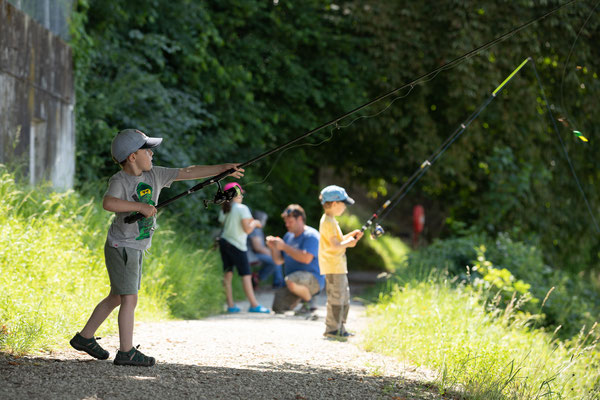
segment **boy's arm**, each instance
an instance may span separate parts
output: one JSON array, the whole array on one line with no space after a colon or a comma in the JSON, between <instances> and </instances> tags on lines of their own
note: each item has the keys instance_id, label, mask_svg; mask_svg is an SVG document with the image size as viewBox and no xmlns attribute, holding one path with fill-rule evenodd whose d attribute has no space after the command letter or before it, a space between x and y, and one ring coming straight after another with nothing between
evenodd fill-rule
<instances>
[{"instance_id":1,"label":"boy's arm","mask_svg":"<svg viewBox=\"0 0 600 400\"><path fill-rule=\"evenodd\" d=\"M343 236L343 241L345 241L350 238L354 238L358 241L364 234L364 233L357 229L354 230L344 235Z\"/></svg>"},{"instance_id":2,"label":"boy's arm","mask_svg":"<svg viewBox=\"0 0 600 400\"><path fill-rule=\"evenodd\" d=\"M215 176L230 169L235 169L234 173L228 175L237 179L243 177L244 169L238 168L236 167L240 164L232 163L225 163L227 164L209 165L195 165L180 169L175 181L186 180L190 180L210 177Z\"/></svg>"},{"instance_id":3,"label":"boy's arm","mask_svg":"<svg viewBox=\"0 0 600 400\"><path fill-rule=\"evenodd\" d=\"M144 203L140 202L130 201L120 199L110 196L105 196L103 199L103 207L106 211L113 212L138 212L142 213L146 217L150 217L155 215L157 211L155 207L149 204Z\"/></svg>"},{"instance_id":4,"label":"boy's arm","mask_svg":"<svg viewBox=\"0 0 600 400\"><path fill-rule=\"evenodd\" d=\"M336 247L341 247L346 248L351 247L355 247L358 241L363 236L363 232L359 230L355 230L343 236L343 240L340 242L336 236L332 236L330 240L332 244Z\"/></svg>"}]
</instances>

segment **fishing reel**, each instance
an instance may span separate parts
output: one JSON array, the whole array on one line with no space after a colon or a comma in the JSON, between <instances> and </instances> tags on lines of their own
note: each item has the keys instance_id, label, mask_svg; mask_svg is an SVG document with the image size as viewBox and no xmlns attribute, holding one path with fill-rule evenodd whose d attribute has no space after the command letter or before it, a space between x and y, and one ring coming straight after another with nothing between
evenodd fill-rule
<instances>
[{"instance_id":1,"label":"fishing reel","mask_svg":"<svg viewBox=\"0 0 600 400\"><path fill-rule=\"evenodd\" d=\"M383 228L378 224L377 223L372 227L371 232L371 234L370 235L372 239L377 239L382 236L385 232Z\"/></svg>"},{"instance_id":2,"label":"fishing reel","mask_svg":"<svg viewBox=\"0 0 600 400\"><path fill-rule=\"evenodd\" d=\"M241 190L239 186L234 186L226 190L222 190L220 183L221 182L217 182L218 188L216 194L212 200L203 200L204 206L207 209L209 204L214 204L219 205L225 202L230 201L234 198L241 194Z\"/></svg>"}]
</instances>

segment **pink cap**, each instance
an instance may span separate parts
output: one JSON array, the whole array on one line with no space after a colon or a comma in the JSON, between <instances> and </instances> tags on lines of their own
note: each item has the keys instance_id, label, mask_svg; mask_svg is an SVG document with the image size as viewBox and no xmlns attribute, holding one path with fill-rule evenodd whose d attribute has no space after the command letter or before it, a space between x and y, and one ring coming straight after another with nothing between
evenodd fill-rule
<instances>
[{"instance_id":1,"label":"pink cap","mask_svg":"<svg viewBox=\"0 0 600 400\"><path fill-rule=\"evenodd\" d=\"M241 193L245 193L245 192L242 188L240 184L236 182L230 182L225 185L223 189L225 191L232 188L236 186L240 188Z\"/></svg>"}]
</instances>

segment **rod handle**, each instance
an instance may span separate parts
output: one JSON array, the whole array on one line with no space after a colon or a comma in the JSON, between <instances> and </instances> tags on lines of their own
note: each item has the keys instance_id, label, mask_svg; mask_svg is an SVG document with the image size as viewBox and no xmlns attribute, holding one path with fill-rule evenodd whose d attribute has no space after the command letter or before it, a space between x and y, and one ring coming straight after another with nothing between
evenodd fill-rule
<instances>
[{"instance_id":1,"label":"rod handle","mask_svg":"<svg viewBox=\"0 0 600 400\"><path fill-rule=\"evenodd\" d=\"M138 221L144 218L144 215L140 213L134 213L136 214L132 214L126 217L125 216L124 222L128 224L130 224Z\"/></svg>"}]
</instances>

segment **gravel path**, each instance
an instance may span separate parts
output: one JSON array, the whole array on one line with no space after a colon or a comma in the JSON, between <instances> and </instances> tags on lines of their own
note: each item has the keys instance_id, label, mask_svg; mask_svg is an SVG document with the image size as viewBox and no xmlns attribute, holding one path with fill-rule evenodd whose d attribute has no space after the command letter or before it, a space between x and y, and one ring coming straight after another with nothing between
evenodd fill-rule
<instances>
[{"instance_id":1,"label":"gravel path","mask_svg":"<svg viewBox=\"0 0 600 400\"><path fill-rule=\"evenodd\" d=\"M141 343L140 351L157 358L157 366L149 368L113 366L112 362L118 343L118 336L103 338L100 343L112 353L108 361L97 361L82 353L69 349L46 356L17 358L0 357L0 399L145 399L149 398L252 399L442 399L435 387L431 385L432 375L424 371L405 366L391 358L362 350L360 346L361 332L368 322L364 308L358 303L352 303L347 327L357 335L346 342L325 339L322 335L324 330L325 298L318 295L317 320L291 315L256 315L243 312L236 315L220 315L198 320L135 324L134 343ZM271 305L273 293L266 291L258 293L260 304ZM238 303L245 311L249 304Z\"/></svg>"}]
</instances>

